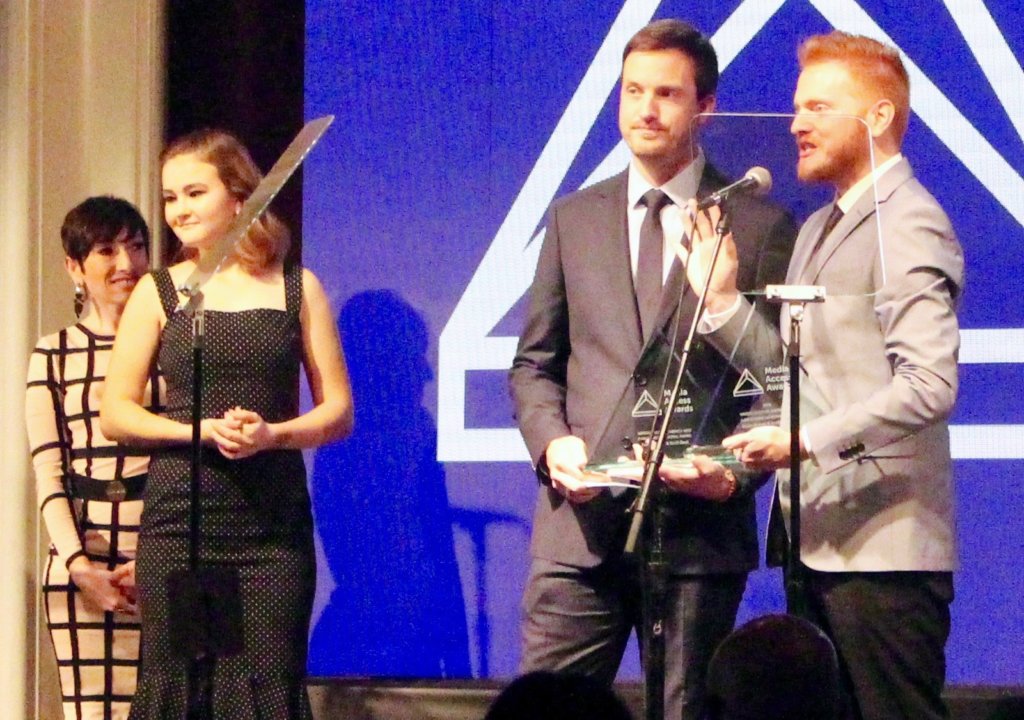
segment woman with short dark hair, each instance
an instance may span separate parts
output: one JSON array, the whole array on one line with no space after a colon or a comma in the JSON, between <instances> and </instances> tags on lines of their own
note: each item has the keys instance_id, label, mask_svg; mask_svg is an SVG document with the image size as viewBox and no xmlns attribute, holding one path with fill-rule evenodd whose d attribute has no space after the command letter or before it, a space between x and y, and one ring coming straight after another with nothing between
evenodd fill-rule
<instances>
[{"instance_id":1,"label":"woman with short dark hair","mask_svg":"<svg viewBox=\"0 0 1024 720\"><path fill-rule=\"evenodd\" d=\"M39 340L30 359L26 395L26 421L42 517L52 543L43 581L44 610L57 658L65 720L126 718L135 689L139 652L140 621L135 602L134 562L140 514L149 461L148 452L119 444L104 436L99 427L99 408L115 334L131 291L148 268L149 229L135 207L123 199L105 196L89 198L68 212L61 230L66 268L75 286L76 323ZM155 410L159 403L159 384L152 369L148 372L140 398L144 406Z\"/></svg>"}]
</instances>

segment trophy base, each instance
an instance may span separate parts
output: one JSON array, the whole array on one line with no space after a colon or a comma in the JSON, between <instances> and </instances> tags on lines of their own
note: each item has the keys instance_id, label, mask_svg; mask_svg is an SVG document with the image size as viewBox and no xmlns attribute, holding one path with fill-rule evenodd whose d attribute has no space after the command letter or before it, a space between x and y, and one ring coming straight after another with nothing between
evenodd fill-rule
<instances>
[{"instance_id":1,"label":"trophy base","mask_svg":"<svg viewBox=\"0 0 1024 720\"><path fill-rule=\"evenodd\" d=\"M645 465L642 461L623 458L616 462L587 465L584 469L586 487L625 487L639 488L642 479ZM681 470L689 470L693 468L692 457L697 456L704 456L736 472L743 467L733 454L720 445L710 445L706 446L691 446L681 458L665 458L662 464L662 468L673 468Z\"/></svg>"}]
</instances>

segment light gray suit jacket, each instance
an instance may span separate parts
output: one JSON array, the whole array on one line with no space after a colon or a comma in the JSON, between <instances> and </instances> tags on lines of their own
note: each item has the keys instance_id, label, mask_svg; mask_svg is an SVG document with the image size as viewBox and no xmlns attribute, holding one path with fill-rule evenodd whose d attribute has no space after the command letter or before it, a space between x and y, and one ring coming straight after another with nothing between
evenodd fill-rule
<instances>
[{"instance_id":1,"label":"light gray suit jacket","mask_svg":"<svg viewBox=\"0 0 1024 720\"><path fill-rule=\"evenodd\" d=\"M801 333L801 421L814 459L801 466L801 551L804 564L821 571L945 571L955 568L956 554L951 461L947 420L956 398L959 337L956 306L963 287L963 255L947 216L914 176L905 158L883 175L838 224L817 252L812 251L831 207L822 208L808 219L798 236L786 283L825 285L827 300L807 306ZM788 333L788 311L784 306L781 333L744 308L708 338L722 353L737 349L737 361L761 368L781 364ZM789 471L776 473L783 512L788 521Z\"/></svg>"}]
</instances>

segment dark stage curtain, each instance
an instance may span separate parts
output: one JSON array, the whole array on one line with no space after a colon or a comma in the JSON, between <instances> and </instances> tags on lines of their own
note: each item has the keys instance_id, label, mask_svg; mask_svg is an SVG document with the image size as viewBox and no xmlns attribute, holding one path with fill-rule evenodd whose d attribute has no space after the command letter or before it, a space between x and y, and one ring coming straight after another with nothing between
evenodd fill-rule
<instances>
[{"instance_id":1,"label":"dark stage curtain","mask_svg":"<svg viewBox=\"0 0 1024 720\"><path fill-rule=\"evenodd\" d=\"M202 127L220 127L237 135L247 146L258 164L265 173L303 125L304 98L305 1L301 0L169 0L167 7L167 59L166 118L167 140ZM273 210L287 223L293 234L292 254L297 257L301 245L302 185L301 167L273 203Z\"/></svg>"}]
</instances>

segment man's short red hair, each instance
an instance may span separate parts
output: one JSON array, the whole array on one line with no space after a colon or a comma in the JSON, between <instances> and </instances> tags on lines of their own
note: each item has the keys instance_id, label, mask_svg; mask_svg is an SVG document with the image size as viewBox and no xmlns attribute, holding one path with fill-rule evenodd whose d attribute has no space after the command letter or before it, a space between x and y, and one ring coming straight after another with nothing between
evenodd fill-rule
<instances>
[{"instance_id":1,"label":"man's short red hair","mask_svg":"<svg viewBox=\"0 0 1024 720\"><path fill-rule=\"evenodd\" d=\"M827 34L813 36L805 40L797 50L800 69L814 64L832 61L844 63L866 90L876 94L878 100L886 99L893 103L895 110L892 128L897 141L901 143L909 122L910 100L909 77L897 50L873 39L840 31L834 31Z\"/></svg>"}]
</instances>

